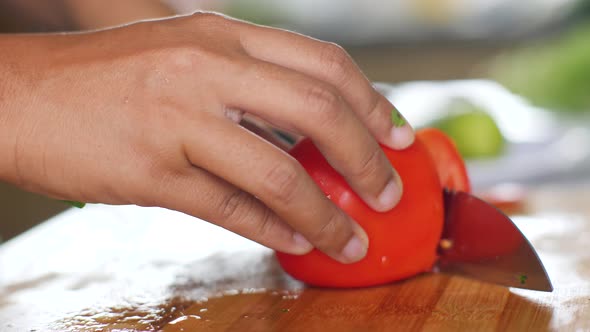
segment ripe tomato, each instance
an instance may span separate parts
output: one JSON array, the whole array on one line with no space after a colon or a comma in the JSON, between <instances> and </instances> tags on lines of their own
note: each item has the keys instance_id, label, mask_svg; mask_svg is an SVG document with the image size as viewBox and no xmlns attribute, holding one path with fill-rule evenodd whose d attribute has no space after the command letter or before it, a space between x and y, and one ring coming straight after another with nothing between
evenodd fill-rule
<instances>
[{"instance_id":1,"label":"ripe tomato","mask_svg":"<svg viewBox=\"0 0 590 332\"><path fill-rule=\"evenodd\" d=\"M453 246L445 251L445 261L476 261L504 255L514 252L521 246L522 237L517 229L507 224L494 224L494 219L468 207L455 206L453 212L458 220L453 226L446 229L443 237L453 238ZM432 128L426 128L416 132L419 140L423 141L430 153L438 172L442 187L458 191L470 192L471 188L465 165L453 141L442 131ZM499 208L517 208L519 204L507 200L501 201L497 199L492 200L493 196L482 197L489 203ZM480 236L482 227L484 227L489 236L484 238ZM478 239L475 243L473 239Z\"/></svg>"},{"instance_id":2,"label":"ripe tomato","mask_svg":"<svg viewBox=\"0 0 590 332\"><path fill-rule=\"evenodd\" d=\"M340 174L331 167L311 141L306 139L294 147L290 153L296 158L329 198L362 226L367 233L370 241L367 256L361 261L351 264L341 264L315 249L307 255L297 256L278 252L277 257L282 268L295 278L315 286L334 287L361 287L386 283L406 278L430 270L437 258L437 249L441 235L443 223L443 202L442 190L436 167L422 139L419 135L417 141L410 147L402 151L396 151L382 147L391 163L399 173L404 184L404 192L400 202L393 210L383 213L376 212L364 203L352 190Z\"/></svg>"},{"instance_id":3,"label":"ripe tomato","mask_svg":"<svg viewBox=\"0 0 590 332\"><path fill-rule=\"evenodd\" d=\"M465 165L459 152L456 147L455 143L442 131L434 128L425 128L416 132L417 138L424 143L434 161L441 183L442 187L465 192L470 192L471 188Z\"/></svg>"}]
</instances>

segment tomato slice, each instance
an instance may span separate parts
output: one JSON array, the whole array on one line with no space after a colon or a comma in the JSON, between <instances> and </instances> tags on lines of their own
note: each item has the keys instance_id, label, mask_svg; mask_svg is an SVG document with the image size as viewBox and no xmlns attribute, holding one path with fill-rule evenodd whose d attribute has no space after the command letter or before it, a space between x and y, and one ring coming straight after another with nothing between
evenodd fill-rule
<instances>
[{"instance_id":1,"label":"tomato slice","mask_svg":"<svg viewBox=\"0 0 590 332\"><path fill-rule=\"evenodd\" d=\"M436 167L442 187L458 191L471 192L471 187L465 164L455 144L445 133L438 129L432 128L421 129L416 132L417 138L421 140L425 145Z\"/></svg>"}]
</instances>

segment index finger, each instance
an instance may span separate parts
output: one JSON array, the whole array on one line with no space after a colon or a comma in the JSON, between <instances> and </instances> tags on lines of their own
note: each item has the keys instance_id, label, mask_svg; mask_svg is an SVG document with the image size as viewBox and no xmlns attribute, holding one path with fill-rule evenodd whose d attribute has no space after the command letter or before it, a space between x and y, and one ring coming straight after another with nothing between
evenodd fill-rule
<instances>
[{"instance_id":1,"label":"index finger","mask_svg":"<svg viewBox=\"0 0 590 332\"><path fill-rule=\"evenodd\" d=\"M328 83L337 88L343 97L351 107L353 111L378 141L394 149L402 149L412 144L414 137L412 128L394 106L382 95L377 91L346 52L336 44L324 42L292 32L278 29L259 26L253 26L241 35L242 46L253 57L295 70Z\"/></svg>"}]
</instances>

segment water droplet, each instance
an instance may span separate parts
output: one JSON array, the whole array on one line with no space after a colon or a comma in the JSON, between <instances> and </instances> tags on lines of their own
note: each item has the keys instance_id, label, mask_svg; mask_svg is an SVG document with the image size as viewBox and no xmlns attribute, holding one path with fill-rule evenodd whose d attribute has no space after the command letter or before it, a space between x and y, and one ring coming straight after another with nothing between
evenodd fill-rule
<instances>
[{"instance_id":1,"label":"water droplet","mask_svg":"<svg viewBox=\"0 0 590 332\"><path fill-rule=\"evenodd\" d=\"M174 325L185 321L192 320L201 320L201 317L196 315L185 315L187 316L182 316L169 322L169 325Z\"/></svg>"}]
</instances>

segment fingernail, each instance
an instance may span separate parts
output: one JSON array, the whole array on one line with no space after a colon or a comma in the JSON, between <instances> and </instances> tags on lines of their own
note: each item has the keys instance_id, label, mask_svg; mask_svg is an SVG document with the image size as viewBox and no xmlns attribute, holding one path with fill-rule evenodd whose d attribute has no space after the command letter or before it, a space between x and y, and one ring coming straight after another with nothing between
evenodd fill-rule
<instances>
[{"instance_id":1,"label":"fingernail","mask_svg":"<svg viewBox=\"0 0 590 332\"><path fill-rule=\"evenodd\" d=\"M313 245L301 234L296 232L293 236L294 244L295 242L297 254L301 254L302 255L307 253L313 249Z\"/></svg>"},{"instance_id":2,"label":"fingernail","mask_svg":"<svg viewBox=\"0 0 590 332\"><path fill-rule=\"evenodd\" d=\"M412 128L409 124L406 124L398 128L394 126L391 130L391 140L392 148L397 149L402 149L406 148L411 145L414 141L415 137L414 132Z\"/></svg>"},{"instance_id":3,"label":"fingernail","mask_svg":"<svg viewBox=\"0 0 590 332\"><path fill-rule=\"evenodd\" d=\"M388 183L383 190L379 195L377 200L379 205L377 212L383 212L387 211L391 209L398 203L401 198L402 190L402 185L401 180L397 172L393 171L394 172L394 176Z\"/></svg>"},{"instance_id":4,"label":"fingernail","mask_svg":"<svg viewBox=\"0 0 590 332\"><path fill-rule=\"evenodd\" d=\"M353 263L363 259L366 255L368 247L368 243L364 242L359 236L355 234L349 241L342 250L341 254L344 260L343 264L344 263Z\"/></svg>"}]
</instances>

